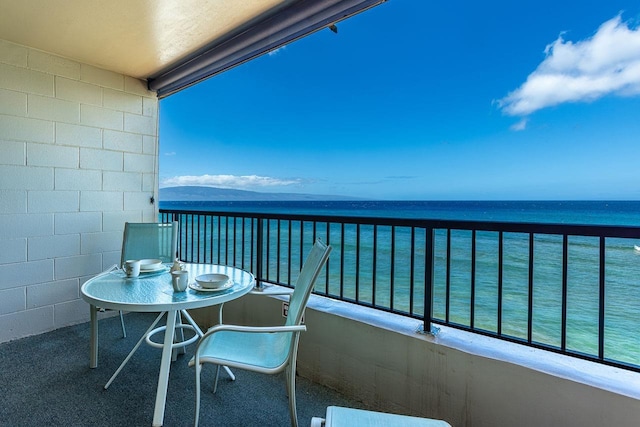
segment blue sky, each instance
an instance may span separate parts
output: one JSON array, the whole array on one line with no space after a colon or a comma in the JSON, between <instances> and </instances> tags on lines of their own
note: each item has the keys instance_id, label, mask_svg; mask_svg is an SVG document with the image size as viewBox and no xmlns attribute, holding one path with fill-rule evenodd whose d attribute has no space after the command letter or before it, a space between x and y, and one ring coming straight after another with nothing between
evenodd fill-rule
<instances>
[{"instance_id":1,"label":"blue sky","mask_svg":"<svg viewBox=\"0 0 640 427\"><path fill-rule=\"evenodd\" d=\"M522 200L603 199L640 200L640 4L630 1L447 1L392 0L338 24L338 34L325 29L160 101L160 186L201 185L266 192L292 192L392 200Z\"/></svg>"}]
</instances>

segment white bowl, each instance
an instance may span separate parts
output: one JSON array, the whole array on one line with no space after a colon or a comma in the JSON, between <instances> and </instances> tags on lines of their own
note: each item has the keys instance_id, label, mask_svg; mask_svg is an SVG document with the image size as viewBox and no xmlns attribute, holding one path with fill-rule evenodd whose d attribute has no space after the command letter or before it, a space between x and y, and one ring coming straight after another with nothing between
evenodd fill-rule
<instances>
[{"instance_id":1,"label":"white bowl","mask_svg":"<svg viewBox=\"0 0 640 427\"><path fill-rule=\"evenodd\" d=\"M140 261L140 269L144 271L145 270L155 270L161 268L163 262L159 259L143 259L141 260Z\"/></svg>"},{"instance_id":2,"label":"white bowl","mask_svg":"<svg viewBox=\"0 0 640 427\"><path fill-rule=\"evenodd\" d=\"M196 282L203 288L211 289L215 289L225 285L229 280L229 276L223 274L215 273L210 274L206 274L200 275L195 278Z\"/></svg>"}]
</instances>

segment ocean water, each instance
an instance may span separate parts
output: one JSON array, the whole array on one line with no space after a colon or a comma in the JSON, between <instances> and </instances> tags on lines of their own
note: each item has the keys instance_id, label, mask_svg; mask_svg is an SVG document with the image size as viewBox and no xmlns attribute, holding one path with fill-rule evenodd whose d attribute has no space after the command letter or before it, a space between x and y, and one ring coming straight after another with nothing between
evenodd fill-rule
<instances>
[{"instance_id":1,"label":"ocean water","mask_svg":"<svg viewBox=\"0 0 640 427\"><path fill-rule=\"evenodd\" d=\"M533 239L534 256L531 300L529 284L529 236L523 233L504 233L503 283L501 307L498 302L498 232L476 232L475 287L471 288L471 231L453 230L448 244L446 230L437 230L435 234L433 286L433 317L469 326L473 321L474 327L496 332L500 313L502 333L515 338L526 339L529 326L529 304L532 309L531 328L533 341L555 347L561 346L562 326L562 237L554 235L535 235ZM557 201L457 202L401 201L174 202L161 202L160 209L230 212L299 214L370 217L593 225L640 226L640 201ZM317 230L319 234L328 236L333 246L341 251L345 262L331 264L329 274L320 286L320 291L330 296L342 296L380 307L418 314L424 313L424 234L412 235L407 228L390 229L381 226L375 234L372 227L362 226L358 239L355 227L347 226L343 233L332 229ZM640 245L640 239L606 239L604 358L640 366L640 252L633 245ZM566 349L591 355L598 355L599 298L599 239L590 237L570 236L568 246ZM285 257L269 263L266 273L279 280L289 266ZM311 235L312 230L282 229L283 241ZM415 258L410 262L412 237L415 242ZM271 253L289 250L270 244ZM293 246L293 259L301 258ZM447 263L449 263L449 287L447 287ZM359 261L354 257L359 246Z\"/></svg>"},{"instance_id":2,"label":"ocean water","mask_svg":"<svg viewBox=\"0 0 640 427\"><path fill-rule=\"evenodd\" d=\"M640 226L640 201L192 201L186 202L160 201L160 209L175 209L209 211L262 213L284 213L299 214L401 218L494 221L573 224Z\"/></svg>"}]
</instances>

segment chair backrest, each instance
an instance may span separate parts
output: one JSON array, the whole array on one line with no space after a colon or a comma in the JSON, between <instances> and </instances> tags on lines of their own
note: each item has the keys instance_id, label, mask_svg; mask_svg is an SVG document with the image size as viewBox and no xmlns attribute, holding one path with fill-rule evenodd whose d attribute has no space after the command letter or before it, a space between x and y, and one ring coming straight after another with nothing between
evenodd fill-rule
<instances>
[{"instance_id":1,"label":"chair backrest","mask_svg":"<svg viewBox=\"0 0 640 427\"><path fill-rule=\"evenodd\" d=\"M134 223L126 222L124 227L123 240L121 255L121 267L127 259L159 259L165 263L172 262L175 258L177 254L178 222L166 223Z\"/></svg>"},{"instance_id":2,"label":"chair backrest","mask_svg":"<svg viewBox=\"0 0 640 427\"><path fill-rule=\"evenodd\" d=\"M327 261L332 248L328 246L318 239L313 246L304 263L295 285L294 291L290 298L287 319L285 325L290 326L300 324L308 301L316 281L320 273Z\"/></svg>"}]
</instances>

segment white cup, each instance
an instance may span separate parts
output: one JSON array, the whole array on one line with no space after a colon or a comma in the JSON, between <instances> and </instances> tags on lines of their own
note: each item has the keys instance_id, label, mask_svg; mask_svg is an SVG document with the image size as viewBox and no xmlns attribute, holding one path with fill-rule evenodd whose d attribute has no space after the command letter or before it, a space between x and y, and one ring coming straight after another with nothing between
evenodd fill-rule
<instances>
[{"instance_id":1,"label":"white cup","mask_svg":"<svg viewBox=\"0 0 640 427\"><path fill-rule=\"evenodd\" d=\"M189 272L185 270L180 270L171 272L172 278L172 285L175 292L180 292L185 291L188 285L189 277Z\"/></svg>"},{"instance_id":2,"label":"white cup","mask_svg":"<svg viewBox=\"0 0 640 427\"><path fill-rule=\"evenodd\" d=\"M140 273L140 266L141 264L139 260L128 260L126 261L125 262L124 269L127 277L138 277Z\"/></svg>"}]
</instances>

